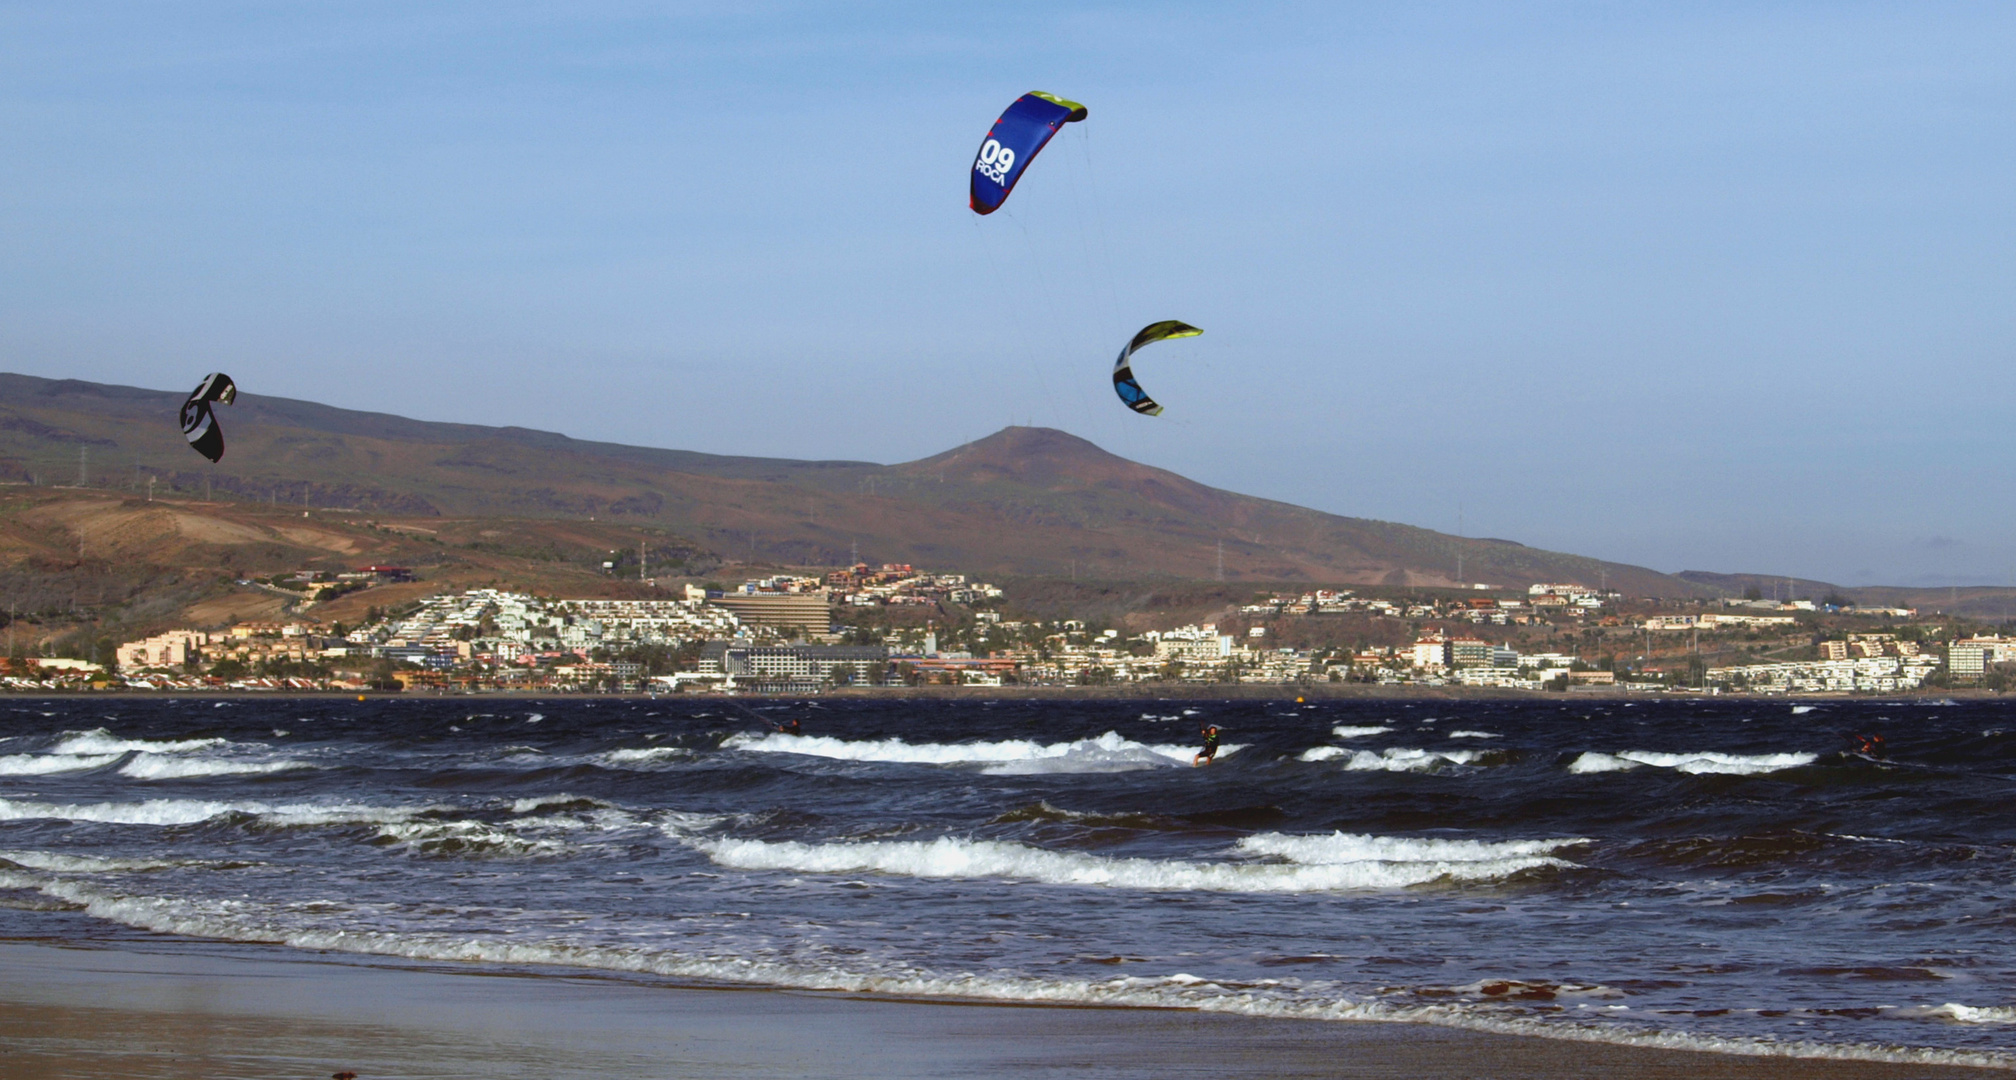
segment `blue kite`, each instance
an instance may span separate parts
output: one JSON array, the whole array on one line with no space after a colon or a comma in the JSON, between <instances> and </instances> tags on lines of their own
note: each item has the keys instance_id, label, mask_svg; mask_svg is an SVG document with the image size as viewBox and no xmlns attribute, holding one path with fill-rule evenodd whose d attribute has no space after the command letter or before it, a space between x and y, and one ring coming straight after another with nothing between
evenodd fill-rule
<instances>
[{"instance_id":1,"label":"blue kite","mask_svg":"<svg viewBox=\"0 0 2016 1080\"><path fill-rule=\"evenodd\" d=\"M1126 406L1140 414L1152 416L1160 415L1164 408L1152 399L1141 386L1133 374L1131 363L1136 351L1149 344L1165 340L1202 335L1201 329L1176 320L1166 320L1147 325L1135 335L1119 355L1111 375L1116 392Z\"/></svg>"},{"instance_id":2,"label":"blue kite","mask_svg":"<svg viewBox=\"0 0 2016 1080\"><path fill-rule=\"evenodd\" d=\"M977 155L971 175L969 205L976 214L988 215L1002 205L1032 160L1064 124L1084 120L1089 113L1084 105L1039 91L1032 91L1013 102L991 127Z\"/></svg>"}]
</instances>

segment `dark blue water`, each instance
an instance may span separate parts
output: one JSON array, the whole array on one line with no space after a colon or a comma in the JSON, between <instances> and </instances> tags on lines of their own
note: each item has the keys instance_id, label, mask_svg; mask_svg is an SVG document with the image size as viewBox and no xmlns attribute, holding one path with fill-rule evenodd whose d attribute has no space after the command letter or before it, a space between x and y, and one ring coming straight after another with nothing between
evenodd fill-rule
<instances>
[{"instance_id":1,"label":"dark blue water","mask_svg":"<svg viewBox=\"0 0 2016 1080\"><path fill-rule=\"evenodd\" d=\"M0 703L0 934L118 938L145 932L224 942L701 982L731 981L972 998L1185 1007L1319 1018L1412 1020L1579 1038L1909 1060L2016 1061L2016 818L2008 809L2016 741L2000 704L1657 701L1227 703L848 701L742 704L702 700L74 700ZM1223 725L1228 750L1209 768L1188 767L1199 723ZM1848 734L1885 733L1890 761L1853 756ZM788 715L805 724L796 738L766 729Z\"/></svg>"}]
</instances>

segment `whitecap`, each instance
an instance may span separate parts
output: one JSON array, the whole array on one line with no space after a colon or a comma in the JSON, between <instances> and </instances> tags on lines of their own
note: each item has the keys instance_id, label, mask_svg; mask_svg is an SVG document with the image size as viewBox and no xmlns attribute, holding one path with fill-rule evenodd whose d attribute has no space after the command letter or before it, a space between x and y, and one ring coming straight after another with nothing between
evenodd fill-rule
<instances>
[{"instance_id":1,"label":"whitecap","mask_svg":"<svg viewBox=\"0 0 2016 1080\"><path fill-rule=\"evenodd\" d=\"M1299 757L1301 761L1314 762L1345 759L1344 768L1351 771L1432 772L1452 766L1470 766L1485 756L1482 752L1462 750L1436 751L1413 748L1388 748L1377 752L1319 745L1306 751Z\"/></svg>"},{"instance_id":2,"label":"whitecap","mask_svg":"<svg viewBox=\"0 0 2016 1080\"><path fill-rule=\"evenodd\" d=\"M945 837L929 841L882 841L815 844L728 839L687 841L717 864L735 869L857 874L867 872L931 879L1007 878L1057 885L1110 887L1160 891L1292 893L1401 888L1444 880L1481 882L1540 867L1573 865L1548 855L1529 855L1393 861L1375 858L1326 862L1195 862L1138 858L1111 858L1079 852L1057 852L1012 842ZM1331 838L1307 838L1319 844Z\"/></svg>"},{"instance_id":3,"label":"whitecap","mask_svg":"<svg viewBox=\"0 0 2016 1080\"><path fill-rule=\"evenodd\" d=\"M28 868L60 873L95 873L144 871L172 868L190 863L158 860L109 858L45 852L0 850L0 859Z\"/></svg>"},{"instance_id":4,"label":"whitecap","mask_svg":"<svg viewBox=\"0 0 2016 1080\"><path fill-rule=\"evenodd\" d=\"M106 729L95 729L90 731L70 733L49 749L50 753L87 755L106 754L120 754L137 751L153 753L185 753L224 745L228 741L222 738L209 738L182 740L157 740L121 738L111 735Z\"/></svg>"},{"instance_id":5,"label":"whitecap","mask_svg":"<svg viewBox=\"0 0 2016 1080\"><path fill-rule=\"evenodd\" d=\"M0 776L26 776L86 770L102 767L121 759L123 753L103 754L24 754L0 756Z\"/></svg>"},{"instance_id":6,"label":"whitecap","mask_svg":"<svg viewBox=\"0 0 2016 1080\"><path fill-rule=\"evenodd\" d=\"M480 821L460 820L456 821L412 821L388 823L378 826L378 839L413 852L429 855L508 856L522 857L559 855L569 850L567 845L555 840L522 836Z\"/></svg>"},{"instance_id":7,"label":"whitecap","mask_svg":"<svg viewBox=\"0 0 2016 1080\"><path fill-rule=\"evenodd\" d=\"M635 749L618 749L596 755L591 759L613 767L622 768L693 756L691 751L679 747L667 746Z\"/></svg>"},{"instance_id":8,"label":"whitecap","mask_svg":"<svg viewBox=\"0 0 2016 1080\"><path fill-rule=\"evenodd\" d=\"M1373 736L1392 732L1395 729L1389 726L1364 726L1340 725L1332 728L1332 736L1343 739L1348 739Z\"/></svg>"},{"instance_id":9,"label":"whitecap","mask_svg":"<svg viewBox=\"0 0 2016 1080\"><path fill-rule=\"evenodd\" d=\"M1137 743L1111 731L1092 739L1047 744L1026 740L948 744L906 742L900 739L851 741L821 736L805 736L776 733L734 735L724 741L722 748L760 753L788 753L852 761L942 765L988 765L1002 767L988 771L1024 772L1047 771L1078 772L1114 771L1190 764L1195 747ZM1235 753L1240 746L1221 746L1220 757Z\"/></svg>"},{"instance_id":10,"label":"whitecap","mask_svg":"<svg viewBox=\"0 0 2016 1080\"><path fill-rule=\"evenodd\" d=\"M1963 1023L2016 1023L2016 1007L2006 1006L1971 1006L1959 1003L1946 1003L1929 1011Z\"/></svg>"},{"instance_id":11,"label":"whitecap","mask_svg":"<svg viewBox=\"0 0 2016 1080\"><path fill-rule=\"evenodd\" d=\"M311 763L288 759L267 762L168 757L152 754L138 754L118 770L120 774L137 779L152 780L194 778L217 776L255 775L315 768Z\"/></svg>"},{"instance_id":12,"label":"whitecap","mask_svg":"<svg viewBox=\"0 0 2016 1080\"><path fill-rule=\"evenodd\" d=\"M194 824L229 814L249 814L275 825L308 825L406 820L425 808L400 808L347 804L272 804L263 802L180 799L153 799L124 803L61 804L0 798L0 821L46 819L109 824L166 826Z\"/></svg>"},{"instance_id":13,"label":"whitecap","mask_svg":"<svg viewBox=\"0 0 2016 1080\"><path fill-rule=\"evenodd\" d=\"M1786 753L1751 755L1737 755L1714 752L1672 753L1641 751L1621 751L1616 753L1584 752L1567 766L1571 773L1585 774L1627 770L1643 766L1666 768L1689 774L1753 775L1810 765L1818 758L1811 753Z\"/></svg>"},{"instance_id":14,"label":"whitecap","mask_svg":"<svg viewBox=\"0 0 2016 1080\"><path fill-rule=\"evenodd\" d=\"M1463 738L1472 739L1496 739L1501 737L1500 734L1474 730L1455 730L1448 733L1447 737L1453 739Z\"/></svg>"},{"instance_id":15,"label":"whitecap","mask_svg":"<svg viewBox=\"0 0 2016 1080\"><path fill-rule=\"evenodd\" d=\"M1592 843L1588 838L1560 838L1529 840L1491 841L1465 839L1390 837L1339 832L1328 834L1304 835L1261 833L1241 839L1237 846L1244 853L1276 856L1307 865L1328 865L1372 861L1408 863L1490 862L1548 856L1564 848Z\"/></svg>"},{"instance_id":16,"label":"whitecap","mask_svg":"<svg viewBox=\"0 0 2016 1080\"><path fill-rule=\"evenodd\" d=\"M511 813L518 815L523 815L546 809L558 807L577 808L584 806L590 806L601 809L613 809L615 805L598 799L563 792L558 794L516 799L511 805Z\"/></svg>"}]
</instances>

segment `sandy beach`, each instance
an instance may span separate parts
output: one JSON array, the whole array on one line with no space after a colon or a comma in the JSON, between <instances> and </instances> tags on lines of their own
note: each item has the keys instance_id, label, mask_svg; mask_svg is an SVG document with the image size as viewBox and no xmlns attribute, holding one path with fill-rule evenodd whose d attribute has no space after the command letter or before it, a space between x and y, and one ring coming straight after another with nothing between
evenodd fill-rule
<instances>
[{"instance_id":1,"label":"sandy beach","mask_svg":"<svg viewBox=\"0 0 2016 1080\"><path fill-rule=\"evenodd\" d=\"M1997 1075L1986 1070L1672 1052L1476 1033L1420 1025L1266 1020L1190 1012L964 1005L776 991L674 987L605 979L331 962L310 956L244 957L210 950L90 948L11 941L0 947L0 1073L12 1080L68 1078L321 1078L346 1069L363 1079L451 1077L1103 1077L1474 1077L1887 1078Z\"/></svg>"}]
</instances>

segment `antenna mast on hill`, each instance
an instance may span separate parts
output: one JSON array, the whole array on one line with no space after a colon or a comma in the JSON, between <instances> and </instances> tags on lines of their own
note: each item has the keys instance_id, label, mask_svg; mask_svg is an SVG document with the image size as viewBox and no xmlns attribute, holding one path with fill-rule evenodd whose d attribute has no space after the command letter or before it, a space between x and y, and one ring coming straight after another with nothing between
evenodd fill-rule
<instances>
[{"instance_id":1,"label":"antenna mast on hill","mask_svg":"<svg viewBox=\"0 0 2016 1080\"><path fill-rule=\"evenodd\" d=\"M640 582L646 581L646 564L647 560L648 544L644 541L640 539L640 561L639 578Z\"/></svg>"}]
</instances>

